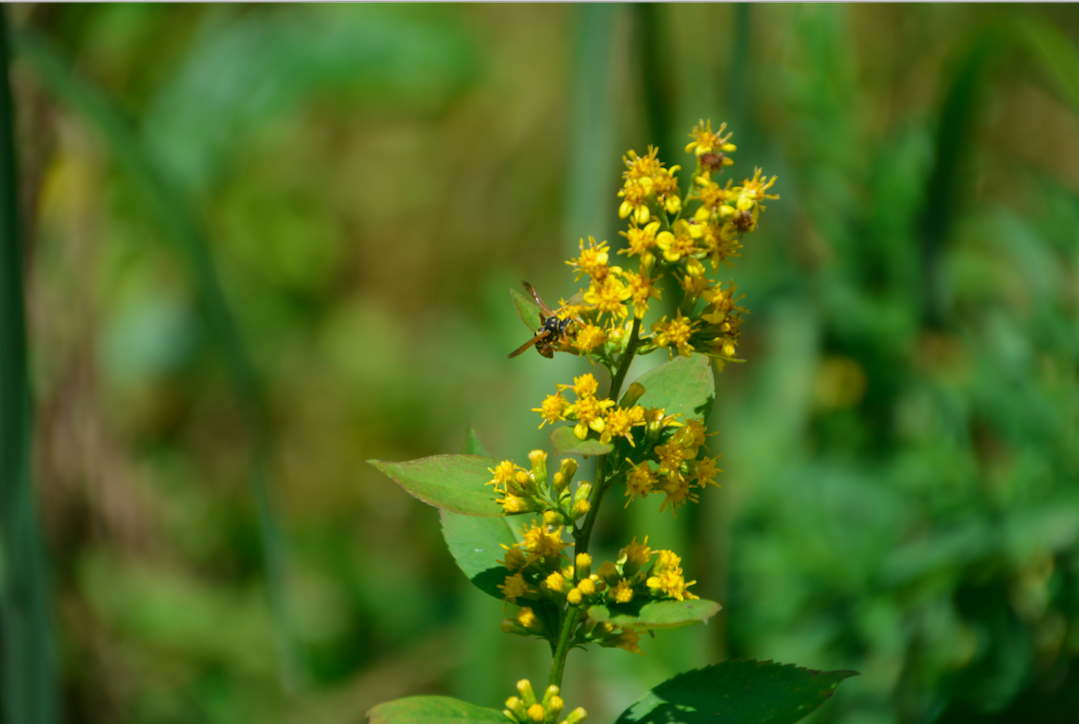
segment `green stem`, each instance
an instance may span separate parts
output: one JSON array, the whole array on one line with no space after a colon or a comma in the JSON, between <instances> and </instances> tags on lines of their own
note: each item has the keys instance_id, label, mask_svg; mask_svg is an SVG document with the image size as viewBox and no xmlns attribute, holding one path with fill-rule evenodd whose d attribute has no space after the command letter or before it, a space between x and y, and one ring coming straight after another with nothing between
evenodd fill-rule
<instances>
[{"instance_id":1,"label":"green stem","mask_svg":"<svg viewBox=\"0 0 1079 724\"><path fill-rule=\"evenodd\" d=\"M580 617L581 609L575 606L571 606L564 620L558 643L556 647L548 686L552 685L561 687L561 683L572 634L576 629Z\"/></svg>"},{"instance_id":2,"label":"green stem","mask_svg":"<svg viewBox=\"0 0 1079 724\"><path fill-rule=\"evenodd\" d=\"M635 317L632 329L630 340L622 357L618 368L611 382L611 387L608 395L608 399L617 401L621 387L640 341L639 335L641 324L641 319Z\"/></svg>"},{"instance_id":3,"label":"green stem","mask_svg":"<svg viewBox=\"0 0 1079 724\"><path fill-rule=\"evenodd\" d=\"M57 651L53 633L46 552L41 533L31 475L32 404L29 377L21 227L19 218L18 177L15 150L15 110L9 82L8 8L0 8L0 721L30 724L50 724L59 720L60 695L54 658Z\"/></svg>"},{"instance_id":4,"label":"green stem","mask_svg":"<svg viewBox=\"0 0 1079 724\"><path fill-rule=\"evenodd\" d=\"M606 476L607 455L598 457L595 483L590 499L590 508L585 517L580 528L574 532L574 555L587 552L590 539L602 498L609 482ZM561 682L571 641L580 619L582 608L570 606L562 624L558 642L555 649L549 684L561 687ZM641 319L635 319L633 325L629 342L612 379L607 399L617 400L623 382L640 341L639 335L641 324ZM577 581L576 571L573 579Z\"/></svg>"}]
</instances>

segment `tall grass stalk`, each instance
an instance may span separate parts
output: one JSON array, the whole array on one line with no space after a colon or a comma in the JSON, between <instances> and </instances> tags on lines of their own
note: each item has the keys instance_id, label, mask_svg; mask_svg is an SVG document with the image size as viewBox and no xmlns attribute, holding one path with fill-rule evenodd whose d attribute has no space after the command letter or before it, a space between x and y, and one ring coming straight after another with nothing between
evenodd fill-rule
<instances>
[{"instance_id":1,"label":"tall grass stalk","mask_svg":"<svg viewBox=\"0 0 1079 724\"><path fill-rule=\"evenodd\" d=\"M0 647L0 692L3 720L9 724L50 724L56 721L60 702L53 657L53 642L45 551L39 528L30 468L31 432L31 396L29 388L21 239L18 212L18 176L14 147L14 109L9 81L9 54L6 9L0 7Z\"/></svg>"}]
</instances>

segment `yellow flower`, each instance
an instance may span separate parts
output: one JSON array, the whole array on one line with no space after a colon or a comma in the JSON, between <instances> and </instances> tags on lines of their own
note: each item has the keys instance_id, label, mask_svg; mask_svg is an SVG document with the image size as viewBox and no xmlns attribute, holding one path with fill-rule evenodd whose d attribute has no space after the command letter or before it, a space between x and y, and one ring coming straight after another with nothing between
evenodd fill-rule
<instances>
[{"instance_id":1,"label":"yellow flower","mask_svg":"<svg viewBox=\"0 0 1079 724\"><path fill-rule=\"evenodd\" d=\"M532 411L539 412L543 420L539 426L541 429L545 423L552 423L565 419L564 414L569 402L559 393L551 395L548 395L541 404L541 408L532 408Z\"/></svg>"},{"instance_id":2,"label":"yellow flower","mask_svg":"<svg viewBox=\"0 0 1079 724\"><path fill-rule=\"evenodd\" d=\"M645 565L650 559L653 553L647 545L648 539L646 535L642 542L638 544L635 537L632 539L630 544L620 550L618 560L627 568L637 569Z\"/></svg>"},{"instance_id":3,"label":"yellow flower","mask_svg":"<svg viewBox=\"0 0 1079 724\"><path fill-rule=\"evenodd\" d=\"M693 152L698 156L720 152L732 152L736 150L735 146L728 142L732 134L728 133L725 137L721 135L726 128L726 123L722 123L717 132L712 133L710 120L706 121L701 119L698 125L694 127L690 135L694 140L684 148L687 153Z\"/></svg>"},{"instance_id":4,"label":"yellow flower","mask_svg":"<svg viewBox=\"0 0 1079 724\"><path fill-rule=\"evenodd\" d=\"M503 593L504 600L511 603L515 603L518 597L531 593L521 573L517 573L512 575L507 576L503 584L497 586Z\"/></svg>"},{"instance_id":5,"label":"yellow flower","mask_svg":"<svg viewBox=\"0 0 1079 724\"><path fill-rule=\"evenodd\" d=\"M648 223L651 215L647 202L652 186L650 177L636 180L627 180L623 189L618 192L618 196L624 198L619 207L619 218L625 218L632 215L633 222L639 225L644 225Z\"/></svg>"},{"instance_id":6,"label":"yellow flower","mask_svg":"<svg viewBox=\"0 0 1079 724\"><path fill-rule=\"evenodd\" d=\"M660 464L659 471L662 474L674 472L678 472L682 463L686 458L686 452L682 445L673 438L665 444L655 446L655 451Z\"/></svg>"},{"instance_id":7,"label":"yellow flower","mask_svg":"<svg viewBox=\"0 0 1079 724\"><path fill-rule=\"evenodd\" d=\"M626 508L637 497L645 497L652 491L657 479L647 462L639 466L626 459L633 465L633 470L628 473L626 477L626 495L628 499L626 503Z\"/></svg>"},{"instance_id":8,"label":"yellow flower","mask_svg":"<svg viewBox=\"0 0 1079 724\"><path fill-rule=\"evenodd\" d=\"M675 433L672 437L672 441L675 441L685 449L684 459L691 459L695 457L700 446L705 444L706 433L706 429L702 421L694 418L687 421L684 427Z\"/></svg>"},{"instance_id":9,"label":"yellow flower","mask_svg":"<svg viewBox=\"0 0 1079 724\"><path fill-rule=\"evenodd\" d=\"M496 502L501 505L506 514L515 514L525 512L531 509L530 501L524 498L508 494L503 498L497 499Z\"/></svg>"},{"instance_id":10,"label":"yellow flower","mask_svg":"<svg viewBox=\"0 0 1079 724\"><path fill-rule=\"evenodd\" d=\"M715 481L716 474L723 471L715 466L717 458L705 457L695 463L693 471L694 478L699 486L703 488L710 484L720 487Z\"/></svg>"},{"instance_id":11,"label":"yellow flower","mask_svg":"<svg viewBox=\"0 0 1079 724\"><path fill-rule=\"evenodd\" d=\"M642 255L649 251L655 244L656 239L656 235L660 227L660 221L653 221L642 227L633 226L627 231L618 232L627 238L628 248L617 252L629 255Z\"/></svg>"},{"instance_id":12,"label":"yellow flower","mask_svg":"<svg viewBox=\"0 0 1079 724\"><path fill-rule=\"evenodd\" d=\"M526 529L522 529L523 542L519 545L529 554L530 561L541 558L555 558L560 556L562 549L568 544L562 541L561 537L562 527L558 527L548 531L546 526L541 526L533 522L533 527Z\"/></svg>"},{"instance_id":13,"label":"yellow flower","mask_svg":"<svg viewBox=\"0 0 1079 724\"><path fill-rule=\"evenodd\" d=\"M694 250L694 242L689 223L682 219L673 224L672 231L663 231L656 235L656 245L663 251L664 258L670 262L675 262L684 256L692 254Z\"/></svg>"},{"instance_id":14,"label":"yellow flower","mask_svg":"<svg viewBox=\"0 0 1079 724\"><path fill-rule=\"evenodd\" d=\"M653 279L645 275L627 271L624 275L627 282L627 288L629 292L629 298L634 306L634 317L642 320L648 309L648 302L649 298L661 299L661 290L653 286Z\"/></svg>"},{"instance_id":15,"label":"yellow flower","mask_svg":"<svg viewBox=\"0 0 1079 724\"><path fill-rule=\"evenodd\" d=\"M753 178L744 181L739 196L737 207L742 210L751 210L754 204L758 204L767 199L779 199L778 195L764 193L776 182L776 175L766 181L762 176L762 169L757 167Z\"/></svg>"},{"instance_id":16,"label":"yellow flower","mask_svg":"<svg viewBox=\"0 0 1079 724\"><path fill-rule=\"evenodd\" d=\"M502 461L494 469L488 468L489 472L493 474L493 479L485 484L494 486L496 492L506 492L508 484L514 481L517 473L521 469L511 461Z\"/></svg>"},{"instance_id":17,"label":"yellow flower","mask_svg":"<svg viewBox=\"0 0 1079 724\"><path fill-rule=\"evenodd\" d=\"M657 333L654 344L664 349L672 345L676 346L680 355L688 357L694 348L689 342L695 323L682 316L679 309L676 318L668 322L665 316L658 322L652 325L652 330Z\"/></svg>"},{"instance_id":18,"label":"yellow flower","mask_svg":"<svg viewBox=\"0 0 1079 724\"><path fill-rule=\"evenodd\" d=\"M589 428L601 434L605 428L604 411L616 404L611 400L599 400L593 397L586 397L579 400L567 409L567 416L571 416L579 422L574 429L576 436L580 439L586 439Z\"/></svg>"},{"instance_id":19,"label":"yellow flower","mask_svg":"<svg viewBox=\"0 0 1079 724\"><path fill-rule=\"evenodd\" d=\"M658 159L658 148L650 145L646 156L638 156L635 150L630 150L623 160L627 168L623 173L623 178L627 180L636 180L653 177L662 170L662 163Z\"/></svg>"},{"instance_id":20,"label":"yellow flower","mask_svg":"<svg viewBox=\"0 0 1079 724\"><path fill-rule=\"evenodd\" d=\"M553 572L544 581L544 585L550 590L557 593L561 593L565 592L567 584L566 578L559 572Z\"/></svg>"},{"instance_id":21,"label":"yellow flower","mask_svg":"<svg viewBox=\"0 0 1079 724\"><path fill-rule=\"evenodd\" d=\"M659 550L657 554L657 560L652 570L652 575L646 580L646 585L655 592L663 593L680 601L687 599L696 599L697 597L686 590L688 586L693 585L696 581L685 582L680 564L680 558L670 550Z\"/></svg>"},{"instance_id":22,"label":"yellow flower","mask_svg":"<svg viewBox=\"0 0 1079 724\"><path fill-rule=\"evenodd\" d=\"M631 601L633 597L633 590L631 584L623 577L618 584L611 590L609 596L617 603L627 603Z\"/></svg>"},{"instance_id":23,"label":"yellow flower","mask_svg":"<svg viewBox=\"0 0 1079 724\"><path fill-rule=\"evenodd\" d=\"M537 617L531 608L527 607L522 607L517 617L517 620L524 628L532 630L540 630L542 627Z\"/></svg>"},{"instance_id":24,"label":"yellow flower","mask_svg":"<svg viewBox=\"0 0 1079 724\"><path fill-rule=\"evenodd\" d=\"M574 341L575 346L582 352L587 354L607 341L607 335L602 328L589 324L582 326L578 332Z\"/></svg>"},{"instance_id":25,"label":"yellow flower","mask_svg":"<svg viewBox=\"0 0 1079 724\"><path fill-rule=\"evenodd\" d=\"M609 269L607 265L609 256L608 251L608 245L606 241L600 242L597 246L594 237L588 236L588 246L586 250L584 239L580 243L581 253L577 260L570 260L565 262L577 269L576 282L583 274L587 274L594 279L601 279L607 275Z\"/></svg>"},{"instance_id":26,"label":"yellow flower","mask_svg":"<svg viewBox=\"0 0 1079 724\"><path fill-rule=\"evenodd\" d=\"M677 516L677 507L688 502L698 502L698 496L691 491L689 482L679 473L669 473L658 486L667 496L660 508L661 514L669 507L676 518Z\"/></svg>"},{"instance_id":27,"label":"yellow flower","mask_svg":"<svg viewBox=\"0 0 1079 724\"><path fill-rule=\"evenodd\" d=\"M633 408L616 408L610 410L606 416L604 429L601 436L601 442L607 443L614 437L625 437L629 442L631 446L635 446L632 436L632 427L643 424L643 414L637 414L633 412Z\"/></svg>"},{"instance_id":28,"label":"yellow flower","mask_svg":"<svg viewBox=\"0 0 1079 724\"><path fill-rule=\"evenodd\" d=\"M627 316L628 311L624 303L631 295L631 291L627 289L625 284L612 273L600 281L595 279L590 283L589 288L583 295L584 301L596 308L601 314L609 313L616 317L623 318Z\"/></svg>"}]
</instances>

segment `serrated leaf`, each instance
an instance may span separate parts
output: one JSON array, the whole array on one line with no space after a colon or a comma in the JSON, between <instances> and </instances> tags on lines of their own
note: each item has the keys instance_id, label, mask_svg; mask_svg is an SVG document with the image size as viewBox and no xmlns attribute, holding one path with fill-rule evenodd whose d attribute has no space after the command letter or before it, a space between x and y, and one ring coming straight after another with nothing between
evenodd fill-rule
<instances>
[{"instance_id":1,"label":"serrated leaf","mask_svg":"<svg viewBox=\"0 0 1079 724\"><path fill-rule=\"evenodd\" d=\"M491 457L489 453L480 440L474 428L470 426L467 434L466 441L463 451L464 454L477 455L487 457Z\"/></svg>"},{"instance_id":2,"label":"serrated leaf","mask_svg":"<svg viewBox=\"0 0 1079 724\"><path fill-rule=\"evenodd\" d=\"M588 609L588 616L597 621L613 623L623 628L640 630L649 629L674 629L698 623L704 623L721 609L721 605L715 602L701 599L680 601L673 600L661 601L650 601L639 603L601 605L593 606Z\"/></svg>"},{"instance_id":3,"label":"serrated leaf","mask_svg":"<svg viewBox=\"0 0 1079 724\"><path fill-rule=\"evenodd\" d=\"M678 357L643 374L636 381L645 387L645 392L637 404L646 407L663 408L667 415L682 414L682 421L694 418L702 418L707 421L711 413L715 397L714 379L709 358L704 355L693 354L689 357Z\"/></svg>"},{"instance_id":4,"label":"serrated leaf","mask_svg":"<svg viewBox=\"0 0 1079 724\"><path fill-rule=\"evenodd\" d=\"M533 333L541 327L542 323L540 317L540 308L531 298L524 295L512 288L510 291L513 302L523 322L529 329Z\"/></svg>"},{"instance_id":5,"label":"serrated leaf","mask_svg":"<svg viewBox=\"0 0 1079 724\"><path fill-rule=\"evenodd\" d=\"M467 515L480 516L500 516L502 511L495 501L495 492L487 484L492 478L490 471L500 462L495 459L476 455L438 455L405 462L392 462L373 460L367 461L392 479L413 496L428 504L438 508Z\"/></svg>"},{"instance_id":6,"label":"serrated leaf","mask_svg":"<svg viewBox=\"0 0 1079 724\"><path fill-rule=\"evenodd\" d=\"M603 443L597 440L581 440L573 433L573 427L563 426L553 429L550 438L555 452L559 454L570 454L586 456L607 454L613 450L613 444Z\"/></svg>"},{"instance_id":7,"label":"serrated leaf","mask_svg":"<svg viewBox=\"0 0 1079 724\"><path fill-rule=\"evenodd\" d=\"M500 545L513 546L517 541L508 519L465 515L442 510L440 514L443 535L450 553L466 577L481 590L499 600L504 596L498 587L512 572L497 562L506 553Z\"/></svg>"},{"instance_id":8,"label":"serrated leaf","mask_svg":"<svg viewBox=\"0 0 1079 724\"><path fill-rule=\"evenodd\" d=\"M378 705L370 709L366 714L371 724L463 724L467 722L487 722L501 724L507 724L508 720L501 712L449 697L439 696L414 696L395 700Z\"/></svg>"},{"instance_id":9,"label":"serrated leaf","mask_svg":"<svg viewBox=\"0 0 1079 724\"><path fill-rule=\"evenodd\" d=\"M680 674L654 688L623 712L615 724L717 724L791 724L802 719L826 701L841 681L858 673L850 671L820 672L788 665L748 660L740 660L721 663Z\"/></svg>"}]
</instances>

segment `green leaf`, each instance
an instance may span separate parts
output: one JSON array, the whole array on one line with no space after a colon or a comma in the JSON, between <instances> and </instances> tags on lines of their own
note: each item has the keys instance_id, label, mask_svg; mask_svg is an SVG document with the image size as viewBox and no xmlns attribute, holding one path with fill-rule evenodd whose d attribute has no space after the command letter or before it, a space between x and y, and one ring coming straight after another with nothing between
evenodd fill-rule
<instances>
[{"instance_id":1,"label":"green leaf","mask_svg":"<svg viewBox=\"0 0 1079 724\"><path fill-rule=\"evenodd\" d=\"M842 680L858 674L851 671L820 672L788 665L739 659L680 674L654 688L623 712L615 724L717 724L790 724L802 719L826 701Z\"/></svg>"},{"instance_id":2,"label":"green leaf","mask_svg":"<svg viewBox=\"0 0 1079 724\"><path fill-rule=\"evenodd\" d=\"M693 418L702 418L707 421L711 413L715 397L714 379L709 356L694 354L689 357L678 357L643 374L636 381L644 386L646 391L637 403L643 406L661 408L669 415L683 414L683 421Z\"/></svg>"},{"instance_id":3,"label":"green leaf","mask_svg":"<svg viewBox=\"0 0 1079 724\"><path fill-rule=\"evenodd\" d=\"M414 696L395 700L378 705L370 709L366 714L371 724L464 724L464 722L488 722L500 724L508 724L508 718L501 712L449 697L441 696Z\"/></svg>"},{"instance_id":4,"label":"green leaf","mask_svg":"<svg viewBox=\"0 0 1079 724\"><path fill-rule=\"evenodd\" d=\"M535 333L542 325L540 318L540 308L531 298L522 294L514 289L511 289L510 292L515 306L521 318L531 332Z\"/></svg>"},{"instance_id":5,"label":"green leaf","mask_svg":"<svg viewBox=\"0 0 1079 724\"><path fill-rule=\"evenodd\" d=\"M428 504L441 509L472 516L498 516L502 514L501 508L496 504L494 491L487 484L493 476L489 471L500 463L496 459L475 455L438 455L399 463L374 460L367 461L395 481L413 496Z\"/></svg>"},{"instance_id":6,"label":"green leaf","mask_svg":"<svg viewBox=\"0 0 1079 724\"><path fill-rule=\"evenodd\" d=\"M555 452L559 454L571 454L584 456L601 455L607 454L613 450L613 445L595 440L579 440L573 432L573 427L563 426L554 429L551 434L551 441Z\"/></svg>"},{"instance_id":7,"label":"green leaf","mask_svg":"<svg viewBox=\"0 0 1079 724\"><path fill-rule=\"evenodd\" d=\"M497 562L506 553L500 545L513 546L517 541L507 519L500 517L480 517L460 514L442 510L440 514L443 535L451 554L461 570L479 589L500 600L504 595L498 588L512 572Z\"/></svg>"},{"instance_id":8,"label":"green leaf","mask_svg":"<svg viewBox=\"0 0 1079 724\"><path fill-rule=\"evenodd\" d=\"M489 453L480 440L474 428L470 426L467 435L463 453L471 455L478 455L486 457L491 457Z\"/></svg>"},{"instance_id":9,"label":"green leaf","mask_svg":"<svg viewBox=\"0 0 1079 724\"><path fill-rule=\"evenodd\" d=\"M670 629L679 628L700 622L705 623L722 608L717 602L699 599L681 601L673 600L623 604L597 605L589 608L587 616L598 621L612 623L626 629Z\"/></svg>"}]
</instances>

